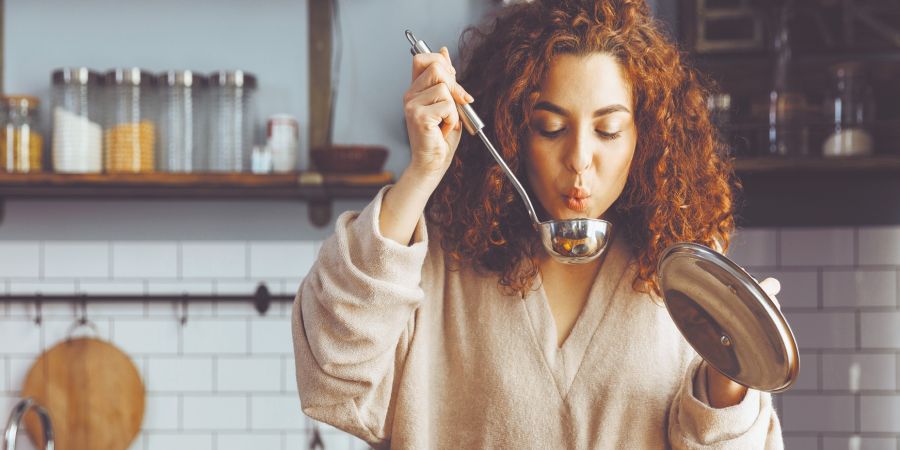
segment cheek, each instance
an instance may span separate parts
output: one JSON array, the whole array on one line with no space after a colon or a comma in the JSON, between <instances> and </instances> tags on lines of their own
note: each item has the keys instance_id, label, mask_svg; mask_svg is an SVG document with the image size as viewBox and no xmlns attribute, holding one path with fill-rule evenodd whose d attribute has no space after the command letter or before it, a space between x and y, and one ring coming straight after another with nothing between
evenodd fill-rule
<instances>
[{"instance_id":1,"label":"cheek","mask_svg":"<svg viewBox=\"0 0 900 450\"><path fill-rule=\"evenodd\" d=\"M541 186L552 182L553 176L553 162L550 157L550 150L534 144L533 141L529 144L529 148L526 154L526 171L532 188L537 189Z\"/></svg>"},{"instance_id":2,"label":"cheek","mask_svg":"<svg viewBox=\"0 0 900 450\"><path fill-rule=\"evenodd\" d=\"M618 186L623 185L627 179L635 148L634 141L628 142L622 142L622 146L606 153L600 157L600 176L607 180L609 180Z\"/></svg>"}]
</instances>

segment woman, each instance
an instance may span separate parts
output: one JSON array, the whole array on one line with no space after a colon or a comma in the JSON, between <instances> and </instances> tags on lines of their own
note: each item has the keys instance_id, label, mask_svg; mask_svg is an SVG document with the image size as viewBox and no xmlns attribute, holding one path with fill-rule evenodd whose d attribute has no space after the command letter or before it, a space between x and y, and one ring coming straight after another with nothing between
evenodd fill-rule
<instances>
[{"instance_id":1,"label":"woman","mask_svg":"<svg viewBox=\"0 0 900 450\"><path fill-rule=\"evenodd\" d=\"M729 164L717 155L719 144L704 107L706 94L694 71L684 66L674 46L658 30L646 4L639 0L549 0L507 8L485 31L475 33L468 64L458 85L448 52L413 57L413 81L404 98L412 156L410 164L394 186L383 189L361 213L344 213L336 222L336 233L325 242L295 301L293 328L299 390L304 413L361 437L376 447L410 449L443 448L782 449L780 426L769 394L743 388L703 363L678 332L661 303L654 273L659 253L673 242L688 241L726 248L733 227ZM563 265L547 256L514 189L477 139L463 139L455 103L472 103L505 157L529 190L542 219L603 218L613 223L612 241L603 257L591 264ZM773 296L778 286L763 282Z\"/></svg>"}]
</instances>

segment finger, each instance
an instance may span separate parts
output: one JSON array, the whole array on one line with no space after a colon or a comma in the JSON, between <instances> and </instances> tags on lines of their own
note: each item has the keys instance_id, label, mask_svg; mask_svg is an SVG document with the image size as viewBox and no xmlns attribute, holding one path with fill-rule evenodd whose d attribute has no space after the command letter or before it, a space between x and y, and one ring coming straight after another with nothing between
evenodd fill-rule
<instances>
[{"instance_id":1,"label":"finger","mask_svg":"<svg viewBox=\"0 0 900 450\"><path fill-rule=\"evenodd\" d=\"M440 128L442 134L446 137L451 130L458 126L459 119L455 104L447 99L433 103L416 106L413 113L413 122L421 126L423 130L429 131L436 127Z\"/></svg>"},{"instance_id":2,"label":"finger","mask_svg":"<svg viewBox=\"0 0 900 450\"><path fill-rule=\"evenodd\" d=\"M448 61L446 57L441 53L425 53L414 55L412 67L412 79L414 80L431 65L438 64L445 68L449 74L455 75L456 71Z\"/></svg>"},{"instance_id":3,"label":"finger","mask_svg":"<svg viewBox=\"0 0 900 450\"><path fill-rule=\"evenodd\" d=\"M452 63L447 47L443 47L440 49L440 53L444 58L452 74L456 75L456 70Z\"/></svg>"},{"instance_id":4,"label":"finger","mask_svg":"<svg viewBox=\"0 0 900 450\"><path fill-rule=\"evenodd\" d=\"M777 279L769 277L765 279L759 283L763 289L770 297L777 295L780 291L781 287L780 283Z\"/></svg>"},{"instance_id":5,"label":"finger","mask_svg":"<svg viewBox=\"0 0 900 450\"><path fill-rule=\"evenodd\" d=\"M424 91L434 86L442 83L446 85L450 91L455 102L462 104L471 103L474 99L462 86L457 83L454 77L439 64L432 64L415 79L409 88L408 93L415 93Z\"/></svg>"},{"instance_id":6,"label":"finger","mask_svg":"<svg viewBox=\"0 0 900 450\"><path fill-rule=\"evenodd\" d=\"M408 106L416 107L417 106L425 106L444 101L455 103L455 99L445 83L440 83L429 87L421 92L412 92L408 94L406 101Z\"/></svg>"}]
</instances>

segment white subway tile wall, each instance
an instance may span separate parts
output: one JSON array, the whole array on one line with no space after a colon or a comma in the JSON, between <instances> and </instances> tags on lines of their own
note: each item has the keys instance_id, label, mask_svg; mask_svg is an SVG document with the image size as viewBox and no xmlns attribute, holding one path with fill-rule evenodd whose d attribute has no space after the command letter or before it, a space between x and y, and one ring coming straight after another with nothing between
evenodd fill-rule
<instances>
[{"instance_id":1,"label":"white subway tile wall","mask_svg":"<svg viewBox=\"0 0 900 450\"><path fill-rule=\"evenodd\" d=\"M0 241L0 291L16 295L47 294L150 295L246 295L248 302L169 302L88 302L85 310L79 305L44 303L40 309L42 325L34 324L38 311L34 303L20 302L0 306L0 414L10 410L35 357L67 336L98 335L124 349L138 367L148 391L143 429L131 450L224 450L250 448L283 450L308 447L314 423L300 412L290 331L290 302L274 303L263 317L252 306L253 293L261 282L275 295L294 295L321 246L316 241ZM751 229L738 232L728 254L757 278L776 277L783 283L779 299L800 344L802 369L796 386L776 398L788 450L898 449L900 427L900 227L865 228ZM352 450L368 448L362 441L321 423L319 431L328 449ZM84 313L97 329L70 327Z\"/></svg>"}]
</instances>

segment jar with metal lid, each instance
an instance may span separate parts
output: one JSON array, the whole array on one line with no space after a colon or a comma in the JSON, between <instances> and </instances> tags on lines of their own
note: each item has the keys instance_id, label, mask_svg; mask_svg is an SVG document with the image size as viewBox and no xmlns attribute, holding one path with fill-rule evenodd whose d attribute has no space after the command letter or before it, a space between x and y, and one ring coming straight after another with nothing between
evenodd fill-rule
<instances>
[{"instance_id":1,"label":"jar with metal lid","mask_svg":"<svg viewBox=\"0 0 900 450\"><path fill-rule=\"evenodd\" d=\"M255 99L257 87L257 78L248 72L238 71L221 71L213 73L209 76L210 120L208 146L206 154L208 162L207 170L215 172L251 172L251 157L253 145L256 141L255 137L257 114Z\"/></svg>"},{"instance_id":2,"label":"jar with metal lid","mask_svg":"<svg viewBox=\"0 0 900 450\"><path fill-rule=\"evenodd\" d=\"M157 128L154 120L156 116L153 99L156 80L149 72L134 68L112 70L106 73L101 83L105 107L104 136L104 168L107 173L143 173L155 171L155 153Z\"/></svg>"},{"instance_id":3,"label":"jar with metal lid","mask_svg":"<svg viewBox=\"0 0 900 450\"><path fill-rule=\"evenodd\" d=\"M53 71L51 77L52 90L51 94L52 102L51 118L52 122L52 134L51 157L54 171L74 173L98 173L102 171L102 134L101 115L102 109L99 103L99 74L86 68L63 68Z\"/></svg>"},{"instance_id":4,"label":"jar with metal lid","mask_svg":"<svg viewBox=\"0 0 900 450\"><path fill-rule=\"evenodd\" d=\"M3 126L0 130L0 170L7 172L19 172L23 173L41 171L42 167L42 153L43 139L37 128L37 111L39 103L37 98L30 96L4 96L2 100L2 120Z\"/></svg>"},{"instance_id":5,"label":"jar with metal lid","mask_svg":"<svg viewBox=\"0 0 900 450\"><path fill-rule=\"evenodd\" d=\"M159 150L158 169L167 172L193 172L203 163L201 159L202 149L206 146L203 108L204 96L208 81L205 77L188 70L168 71L157 74L159 109Z\"/></svg>"}]
</instances>

